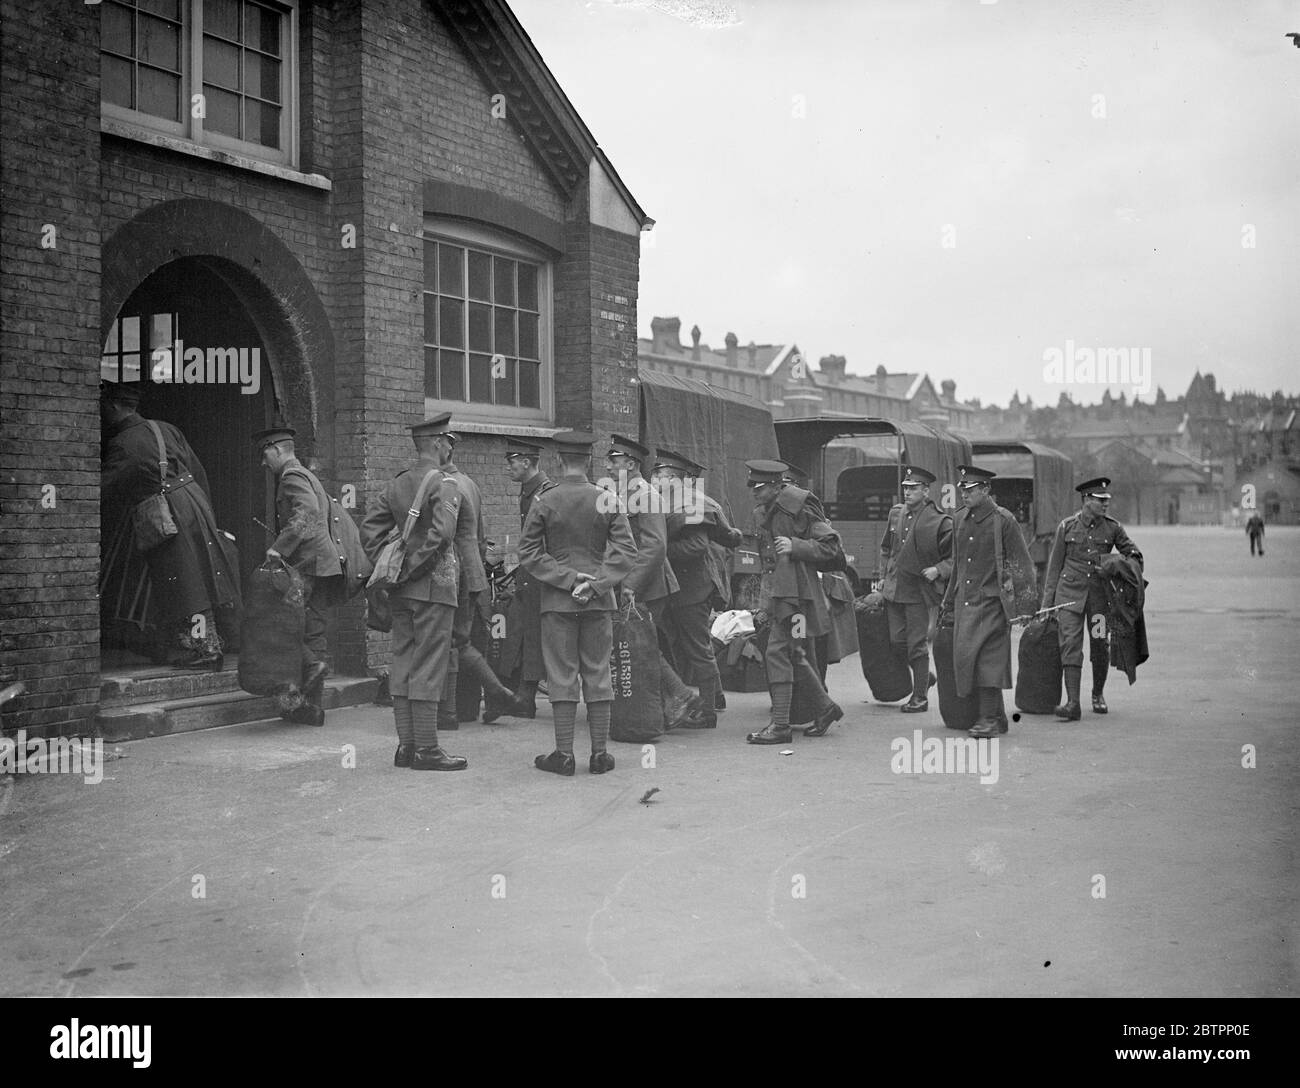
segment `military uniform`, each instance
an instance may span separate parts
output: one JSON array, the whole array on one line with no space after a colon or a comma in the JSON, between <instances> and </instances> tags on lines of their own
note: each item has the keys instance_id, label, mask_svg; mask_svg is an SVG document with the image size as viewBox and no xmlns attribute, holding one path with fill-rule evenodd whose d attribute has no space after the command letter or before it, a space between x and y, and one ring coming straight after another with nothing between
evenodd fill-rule
<instances>
[{"instance_id":1,"label":"military uniform","mask_svg":"<svg viewBox=\"0 0 1300 1088\"><path fill-rule=\"evenodd\" d=\"M946 589L952 570L953 519L928 499L914 512L906 503L895 504L889 512L886 531L881 544L881 566L884 573L880 592L884 599L892 644L903 646L913 677L913 696L901 709L905 712L920 712L928 709L930 638L934 615ZM908 466L902 481L903 488L928 487L937 478L926 470ZM923 572L931 568L939 572L933 583L925 578Z\"/></svg>"},{"instance_id":2,"label":"military uniform","mask_svg":"<svg viewBox=\"0 0 1300 1088\"><path fill-rule=\"evenodd\" d=\"M374 498L361 527L363 544L372 560L377 559L391 533L402 529L423 480L432 470L433 480L407 543L401 582L388 593L392 612L392 661L389 678L399 745L394 764L420 770L461 770L468 764L463 758L448 756L438 745L439 704L445 697L460 582L458 556L454 545L461 495L454 482L443 475L433 452L425 449L417 463L391 479ZM444 434L450 413L444 413L411 428L415 439Z\"/></svg>"},{"instance_id":3,"label":"military uniform","mask_svg":"<svg viewBox=\"0 0 1300 1088\"><path fill-rule=\"evenodd\" d=\"M741 533L730 525L720 505L697 489L703 467L677 453L658 449L655 470L666 469L681 475L677 478L695 485L694 502L688 508L683 497L666 513L667 557L679 587L669 598L660 623L665 643L670 646L687 683L698 687L700 711L682 724L691 728L716 728L716 698L721 685L710 632L711 609L725 610L730 599L721 548L733 548L741 541ZM672 495L672 484L663 489Z\"/></svg>"},{"instance_id":4,"label":"military uniform","mask_svg":"<svg viewBox=\"0 0 1300 1088\"><path fill-rule=\"evenodd\" d=\"M667 522L661 497L639 473L650 451L639 443L619 435L612 435L609 461L622 457L627 461L626 512L637 548L633 567L621 586L624 598L632 598L650 614L660 638L660 700L666 731L685 725L704 707L699 690L684 683L662 649L665 619L671 596L679 590L679 584L668 558Z\"/></svg>"},{"instance_id":5,"label":"military uniform","mask_svg":"<svg viewBox=\"0 0 1300 1088\"><path fill-rule=\"evenodd\" d=\"M140 614L138 586L146 571L153 589L149 597L160 614L159 630L167 644L187 652L177 667L222 668L222 643L218 633L217 609L227 610L236 625L242 605L236 566L217 526L204 468L181 432L168 422L156 422L163 438L167 499L179 533L141 555L135 550L131 519L134 506L159 492L164 482L164 470L160 470L156 439L146 420L134 411L141 398L137 387L105 382L102 394L106 407L114 402L131 411L115 423L106 424L101 473L101 493L108 546L101 589L110 617L131 620L142 626L146 617ZM204 616L203 635L194 635L194 616Z\"/></svg>"},{"instance_id":6,"label":"military uniform","mask_svg":"<svg viewBox=\"0 0 1300 1088\"><path fill-rule=\"evenodd\" d=\"M781 480L788 467L783 462L758 460L746 462L751 486L759 503L752 514L751 528L760 541L762 568L759 609L769 617L771 625L765 657L768 684L772 700L772 718L767 728L746 737L751 744L787 743L790 739L790 703L797 671L817 706L815 723L805 730L805 735L820 736L844 714L826 693L817 672L808 659L809 641L830 631L830 611L815 564L833 561L840 552L839 537L827 520L818 500L809 492ZM778 555L775 543L780 536L791 540L791 552Z\"/></svg>"},{"instance_id":7,"label":"military uniform","mask_svg":"<svg viewBox=\"0 0 1300 1088\"><path fill-rule=\"evenodd\" d=\"M514 571L514 595L509 609L505 639L502 647L500 666L503 677L518 673L518 695L531 702L535 695L537 682L545 678L541 648L540 585L520 564ZM520 484L519 500L520 527L521 531L536 499L555 485L541 470ZM522 456L532 458L535 465L543 451L538 447L511 440L505 457Z\"/></svg>"},{"instance_id":8,"label":"military uniform","mask_svg":"<svg viewBox=\"0 0 1300 1088\"><path fill-rule=\"evenodd\" d=\"M471 638L476 620L489 623L490 602L483 553L484 532L481 494L477 485L450 460L441 466L444 475L455 484L461 495L454 544L460 570L460 582L456 618L453 630L453 652L449 665L448 693L445 700L452 707L444 727L455 728L455 706L457 678L460 671L465 671L482 687L487 703L484 715L484 722L494 721L501 713L515 710L512 692L503 685Z\"/></svg>"},{"instance_id":9,"label":"military uniform","mask_svg":"<svg viewBox=\"0 0 1300 1088\"><path fill-rule=\"evenodd\" d=\"M613 693L609 661L612 648L611 614L616 606L614 592L632 568L637 550L627 519L607 492L589 482L585 474L566 474L536 500L525 524L519 548L520 564L541 583L540 602L543 658L556 729L556 750L549 756L538 756L535 766L564 775L573 775L573 733L577 701L585 699L592 742L592 772L601 773L614 765L605 748ZM588 456L595 437L573 431L554 436L558 453L571 459ZM589 585L589 600L576 597Z\"/></svg>"},{"instance_id":10,"label":"military uniform","mask_svg":"<svg viewBox=\"0 0 1300 1088\"><path fill-rule=\"evenodd\" d=\"M1107 514L1084 510L1065 518L1055 532L1044 582L1043 607L1062 606L1057 613L1059 646L1067 690L1066 703L1058 709L1058 715L1073 720L1078 716L1078 695L1081 677L1085 628L1089 635L1094 711L1106 713L1102 694L1109 666L1107 598L1100 566L1102 558L1113 550L1142 562L1142 555L1119 522ZM1085 498L1109 499L1109 479L1097 477L1075 488Z\"/></svg>"},{"instance_id":11,"label":"military uniform","mask_svg":"<svg viewBox=\"0 0 1300 1088\"><path fill-rule=\"evenodd\" d=\"M953 571L941 608L953 612L953 664L957 695L968 696L978 690L980 701L980 718L970 732L976 736L990 736L1008 731L1001 691L1012 686L1010 623L1013 618L1032 611L1036 598L1035 570L1014 515L994 502L991 496L978 506L960 511L954 519ZM966 489L987 484L996 474L970 466L960 466L960 488Z\"/></svg>"},{"instance_id":12,"label":"military uniform","mask_svg":"<svg viewBox=\"0 0 1300 1088\"><path fill-rule=\"evenodd\" d=\"M325 632L329 625L324 613L343 599L343 559L329 532L329 500L316 477L293 455L279 466L276 476L276 537L267 552L275 552L302 576L304 597L303 636L303 709L282 715L291 719L305 718L318 725L324 723L324 713L320 709L321 686L325 680ZM273 428L253 434L253 445L260 451L295 435L293 428Z\"/></svg>"}]
</instances>

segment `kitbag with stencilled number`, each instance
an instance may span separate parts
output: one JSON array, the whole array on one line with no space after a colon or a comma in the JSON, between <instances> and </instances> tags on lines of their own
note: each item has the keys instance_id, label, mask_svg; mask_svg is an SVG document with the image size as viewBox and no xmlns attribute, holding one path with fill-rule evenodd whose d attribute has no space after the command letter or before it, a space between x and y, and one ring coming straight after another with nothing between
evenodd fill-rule
<instances>
[{"instance_id":1,"label":"kitbag with stencilled number","mask_svg":"<svg viewBox=\"0 0 1300 1088\"><path fill-rule=\"evenodd\" d=\"M613 740L632 743L645 743L653 740L663 733L664 715L660 691L660 661L657 633L653 619L632 605L613 614L613 634L610 664L614 698L611 710L610 736Z\"/></svg>"}]
</instances>

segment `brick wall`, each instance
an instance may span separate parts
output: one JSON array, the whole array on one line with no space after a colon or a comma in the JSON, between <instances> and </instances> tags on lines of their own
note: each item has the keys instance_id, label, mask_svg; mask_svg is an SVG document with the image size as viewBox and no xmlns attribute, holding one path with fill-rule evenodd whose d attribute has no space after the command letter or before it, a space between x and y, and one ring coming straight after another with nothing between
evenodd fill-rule
<instances>
[{"instance_id":1,"label":"brick wall","mask_svg":"<svg viewBox=\"0 0 1300 1088\"><path fill-rule=\"evenodd\" d=\"M0 68L0 334L0 660L0 686L20 679L29 692L6 707L3 725L37 734L72 733L84 724L98 698L98 465L99 245L97 152L99 99L98 18L88 6L5 0L0 15L4 28L3 64Z\"/></svg>"},{"instance_id":2,"label":"brick wall","mask_svg":"<svg viewBox=\"0 0 1300 1088\"><path fill-rule=\"evenodd\" d=\"M319 458L327 488L356 484L360 507L374 489L412 460L407 424L423 414L422 249L424 182L431 179L478 188L564 225L564 254L554 264L556 425L634 432L637 239L589 225L584 184L564 194L536 161L512 119L492 118L493 93L432 5L401 0L303 2L299 14L300 170L330 177L330 192L99 132L99 6L0 0L5 32L0 108L3 113L3 248L0 252L0 423L0 624L0 682L22 678L33 691L4 723L59 728L84 719L97 699L98 671L98 360L103 333L134 284L124 282L156 258L132 247L130 226L183 200L234 209L257 225L231 239L214 230L210 250L237 264L256 288L246 295L281 363L297 366L276 385L290 422L310 437L301 454ZM483 489L488 535L518 534L517 489L504 474L504 438L470 434L458 448L458 461ZM333 636L336 670L356 672L384 664L388 639L365 632L359 607L343 610ZM57 249L40 250L38 232L46 221L59 225ZM41 511L40 483L58 486L57 509ZM342 248L341 227L355 226L356 248ZM108 297L101 313L101 239Z\"/></svg>"}]
</instances>

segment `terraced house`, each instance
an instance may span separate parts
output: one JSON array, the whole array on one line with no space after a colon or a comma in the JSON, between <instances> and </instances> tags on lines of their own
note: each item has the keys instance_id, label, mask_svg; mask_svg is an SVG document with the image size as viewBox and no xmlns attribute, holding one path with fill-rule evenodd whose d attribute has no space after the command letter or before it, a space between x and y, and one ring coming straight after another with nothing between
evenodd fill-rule
<instances>
[{"instance_id":1,"label":"terraced house","mask_svg":"<svg viewBox=\"0 0 1300 1088\"><path fill-rule=\"evenodd\" d=\"M507 6L495 0L0 0L5 37L0 67L0 198L0 685L21 680L28 691L5 708L3 726L38 733L83 729L134 684L152 702L217 712L231 678L141 677L138 661L100 619L100 378L144 383L143 414L178 425L206 467L218 524L236 537L244 574L258 563L268 540L253 518L269 523L268 481L248 440L252 432L282 419L298 430L300 458L315 466L328 489L363 510L369 491L409 462L408 423L449 407L463 436L456 461L484 487L489 534L518 529L515 495L501 468L506 435L544 436L567 426L608 432L634 412L639 235L651 225ZM342 609L330 639L336 675L370 676L386 662L387 638L366 631L359 607Z\"/></svg>"}]
</instances>

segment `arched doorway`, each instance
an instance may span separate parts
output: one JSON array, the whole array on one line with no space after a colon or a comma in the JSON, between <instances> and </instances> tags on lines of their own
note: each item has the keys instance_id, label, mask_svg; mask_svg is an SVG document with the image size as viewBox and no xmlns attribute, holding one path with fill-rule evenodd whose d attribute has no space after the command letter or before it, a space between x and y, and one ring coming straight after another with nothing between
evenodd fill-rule
<instances>
[{"instance_id":1,"label":"arched doorway","mask_svg":"<svg viewBox=\"0 0 1300 1088\"><path fill-rule=\"evenodd\" d=\"M103 243L101 292L102 371L105 377L143 378L142 414L169 421L182 431L206 471L217 525L235 536L242 577L262 561L268 536L252 519L273 522L267 478L251 448L250 434L273 421L284 420L298 430L300 456L307 462L323 462L326 477L333 459L333 428L321 432L317 421L333 418L333 338L323 304L299 260L268 225L240 209L211 200L181 199L152 206L123 224ZM121 631L106 623L102 630L103 671L114 669L114 653L125 654ZM173 382L149 381L158 363L172 368ZM256 392L240 392L254 374Z\"/></svg>"},{"instance_id":2,"label":"arched doorway","mask_svg":"<svg viewBox=\"0 0 1300 1088\"><path fill-rule=\"evenodd\" d=\"M251 434L284 416L265 344L254 319L230 285L231 269L212 258L188 257L165 264L139 284L112 319L100 358L102 379L141 383L141 415L172 424L185 436L207 475L209 495L218 526L234 537L243 576L260 562L268 539L256 520L273 524L266 475L251 447ZM142 598L133 582L142 565L119 562L105 569L101 646L106 666L162 654L156 627L156 603ZM122 511L105 511L103 521L106 536Z\"/></svg>"}]
</instances>

